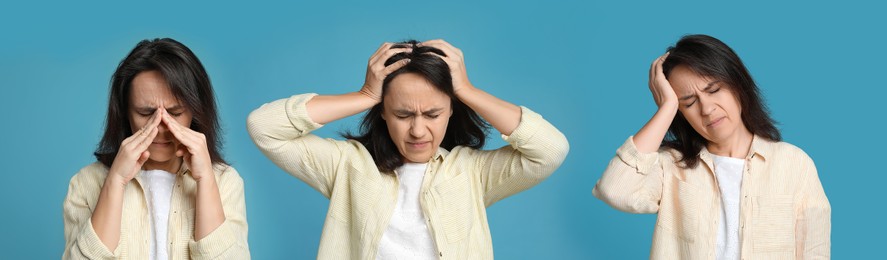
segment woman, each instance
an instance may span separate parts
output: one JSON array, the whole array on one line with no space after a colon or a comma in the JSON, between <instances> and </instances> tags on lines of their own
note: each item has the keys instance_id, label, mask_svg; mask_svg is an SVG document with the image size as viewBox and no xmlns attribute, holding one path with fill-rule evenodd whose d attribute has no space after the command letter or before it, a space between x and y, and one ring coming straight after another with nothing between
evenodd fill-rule
<instances>
[{"instance_id":1,"label":"woman","mask_svg":"<svg viewBox=\"0 0 887 260\"><path fill-rule=\"evenodd\" d=\"M83 168L71 179L67 197L63 203L66 245L63 259L248 259L247 230L242 179L234 168L226 164L220 153L221 137L212 87L206 72L197 58L187 47L171 38L141 41L120 64L112 77L105 132L95 153L98 161Z\"/></svg>"},{"instance_id":2,"label":"woman","mask_svg":"<svg viewBox=\"0 0 887 260\"><path fill-rule=\"evenodd\" d=\"M813 161L801 149L781 141L780 134L761 99L758 88L737 55L723 42L707 35L690 35L684 37L664 55L654 61L650 70L650 89L659 108L650 121L620 147L593 191L594 195L616 209L633 213L658 213L651 252L651 259L757 259L781 258L813 259L830 258L830 206L819 180Z\"/></svg>"},{"instance_id":3,"label":"woman","mask_svg":"<svg viewBox=\"0 0 887 260\"><path fill-rule=\"evenodd\" d=\"M485 208L504 198L534 186L550 175L563 161L568 151L568 141L557 129L529 109L508 103L474 87L468 80L461 51L441 39L419 43L414 41L398 44L384 43L369 60L365 84L359 91L336 96L299 95L265 104L250 115L248 122L249 133L259 148L277 165L314 188L331 200L319 248L318 259L492 259L493 253ZM364 116L359 134L346 136L347 141L322 139L309 133L325 124L366 110L370 110ZM481 116L499 131L510 145L496 150L480 150L486 137L487 127Z\"/></svg>"}]
</instances>

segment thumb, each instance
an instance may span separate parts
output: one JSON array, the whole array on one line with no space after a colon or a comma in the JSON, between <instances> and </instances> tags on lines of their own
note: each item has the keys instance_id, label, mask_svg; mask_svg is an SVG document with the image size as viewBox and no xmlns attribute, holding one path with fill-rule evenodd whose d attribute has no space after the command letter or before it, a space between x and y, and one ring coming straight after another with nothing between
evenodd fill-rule
<instances>
[{"instance_id":1,"label":"thumb","mask_svg":"<svg viewBox=\"0 0 887 260\"><path fill-rule=\"evenodd\" d=\"M137 161L139 168L147 161L150 156L150 152L149 151L145 151L141 153Z\"/></svg>"}]
</instances>

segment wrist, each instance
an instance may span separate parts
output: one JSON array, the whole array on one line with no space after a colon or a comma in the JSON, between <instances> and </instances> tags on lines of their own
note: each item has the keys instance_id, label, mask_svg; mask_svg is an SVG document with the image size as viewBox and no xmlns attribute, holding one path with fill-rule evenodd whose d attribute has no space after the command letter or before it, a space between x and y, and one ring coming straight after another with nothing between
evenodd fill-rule
<instances>
[{"instance_id":1,"label":"wrist","mask_svg":"<svg viewBox=\"0 0 887 260\"><path fill-rule=\"evenodd\" d=\"M127 180L122 176L118 174L114 173L109 173L106 179L105 179L103 187L113 188L116 190L123 190L127 184L128 184L129 180Z\"/></svg>"},{"instance_id":2,"label":"wrist","mask_svg":"<svg viewBox=\"0 0 887 260\"><path fill-rule=\"evenodd\" d=\"M665 113L669 113L673 114L677 113L679 106L679 102L667 101L659 105L658 112Z\"/></svg>"},{"instance_id":3,"label":"wrist","mask_svg":"<svg viewBox=\"0 0 887 260\"><path fill-rule=\"evenodd\" d=\"M381 93L375 93L371 91L369 86L365 85L357 92L359 93L363 96L373 100L374 103L378 103L381 102Z\"/></svg>"},{"instance_id":4,"label":"wrist","mask_svg":"<svg viewBox=\"0 0 887 260\"><path fill-rule=\"evenodd\" d=\"M211 172L207 173L196 173L192 171L191 174L192 176L198 184L198 185L213 184L214 186L215 181L215 177L214 173Z\"/></svg>"},{"instance_id":5,"label":"wrist","mask_svg":"<svg viewBox=\"0 0 887 260\"><path fill-rule=\"evenodd\" d=\"M475 89L477 89L474 86L469 83L470 84L465 84L457 88L454 85L454 94L458 97L460 97L464 95L468 95Z\"/></svg>"}]
</instances>

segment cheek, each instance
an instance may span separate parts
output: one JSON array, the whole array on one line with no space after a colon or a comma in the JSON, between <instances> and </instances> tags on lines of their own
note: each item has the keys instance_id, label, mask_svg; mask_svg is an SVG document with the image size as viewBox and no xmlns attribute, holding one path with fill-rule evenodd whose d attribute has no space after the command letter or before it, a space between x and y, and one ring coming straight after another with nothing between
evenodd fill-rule
<instances>
[{"instance_id":1,"label":"cheek","mask_svg":"<svg viewBox=\"0 0 887 260\"><path fill-rule=\"evenodd\" d=\"M181 125L187 128L190 128L191 126L191 117L180 116L180 117L175 120Z\"/></svg>"},{"instance_id":2,"label":"cheek","mask_svg":"<svg viewBox=\"0 0 887 260\"><path fill-rule=\"evenodd\" d=\"M404 135L408 134L408 124L394 119L396 120L386 120L387 129L392 140L396 143L401 140Z\"/></svg>"},{"instance_id":3,"label":"cheek","mask_svg":"<svg viewBox=\"0 0 887 260\"><path fill-rule=\"evenodd\" d=\"M131 129L133 133L138 131L146 125L148 121L148 118L146 118L140 115L136 114L130 114L130 123Z\"/></svg>"},{"instance_id":4,"label":"cheek","mask_svg":"<svg viewBox=\"0 0 887 260\"><path fill-rule=\"evenodd\" d=\"M704 128L701 117L698 112L699 111L696 111L692 108L688 108L680 111L681 114L688 123L689 123L698 133L700 129L704 129Z\"/></svg>"}]
</instances>

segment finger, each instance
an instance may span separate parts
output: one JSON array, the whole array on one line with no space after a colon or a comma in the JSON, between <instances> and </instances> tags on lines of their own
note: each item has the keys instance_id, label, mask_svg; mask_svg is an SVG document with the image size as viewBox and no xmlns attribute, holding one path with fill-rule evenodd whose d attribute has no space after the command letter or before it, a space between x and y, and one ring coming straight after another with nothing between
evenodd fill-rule
<instances>
[{"instance_id":1,"label":"finger","mask_svg":"<svg viewBox=\"0 0 887 260\"><path fill-rule=\"evenodd\" d=\"M158 113L156 111L149 120L147 124L137 131L131 136L125 139L121 144L122 147L131 144L138 144L142 142L149 135L151 130L159 124L160 120Z\"/></svg>"},{"instance_id":2,"label":"finger","mask_svg":"<svg viewBox=\"0 0 887 260\"><path fill-rule=\"evenodd\" d=\"M665 76L663 72L663 66L664 62L669 54L670 53L665 53L667 54L662 55L659 60L657 66L656 65L655 70L657 77L658 78L664 80L665 78Z\"/></svg>"},{"instance_id":3,"label":"finger","mask_svg":"<svg viewBox=\"0 0 887 260\"><path fill-rule=\"evenodd\" d=\"M384 68L383 73L386 76L395 71L407 65L411 60L409 59L402 59Z\"/></svg>"},{"instance_id":4,"label":"finger","mask_svg":"<svg viewBox=\"0 0 887 260\"><path fill-rule=\"evenodd\" d=\"M383 51L389 49L392 44L393 43L387 42L383 42L380 46L371 56L372 57L376 56Z\"/></svg>"},{"instance_id":5,"label":"finger","mask_svg":"<svg viewBox=\"0 0 887 260\"><path fill-rule=\"evenodd\" d=\"M143 151L137 161L138 167L136 168L141 168L142 165L147 161L150 156L150 152L148 151Z\"/></svg>"},{"instance_id":6,"label":"finger","mask_svg":"<svg viewBox=\"0 0 887 260\"><path fill-rule=\"evenodd\" d=\"M454 60L451 59L452 55L448 54L445 56L432 52L427 52L422 54L433 55L443 60L449 66L451 70L454 70L458 64L458 62Z\"/></svg>"},{"instance_id":7,"label":"finger","mask_svg":"<svg viewBox=\"0 0 887 260\"><path fill-rule=\"evenodd\" d=\"M159 131L157 127L153 127L149 133L149 134L144 137L139 143L135 143L136 147L134 148L136 152L139 152L146 151L151 144L158 133Z\"/></svg>"},{"instance_id":8,"label":"finger","mask_svg":"<svg viewBox=\"0 0 887 260\"><path fill-rule=\"evenodd\" d=\"M388 50L392 49L391 48L394 44L389 42L385 42L370 57L369 64L373 64L377 62L380 58L379 58L381 54Z\"/></svg>"},{"instance_id":9,"label":"finger","mask_svg":"<svg viewBox=\"0 0 887 260\"><path fill-rule=\"evenodd\" d=\"M390 59L391 57L400 53L408 52L412 52L412 48L393 48L385 51L378 56L378 59L370 65L372 66L378 70L380 70L384 69L385 65L384 63Z\"/></svg>"},{"instance_id":10,"label":"finger","mask_svg":"<svg viewBox=\"0 0 887 260\"><path fill-rule=\"evenodd\" d=\"M449 56L462 56L461 50L460 50L449 43L441 39L437 39L433 40L427 41L423 43L423 46L427 46L436 48L441 50Z\"/></svg>"},{"instance_id":11,"label":"finger","mask_svg":"<svg viewBox=\"0 0 887 260\"><path fill-rule=\"evenodd\" d=\"M186 146L191 146L195 144L194 140L191 133L192 132L188 127L187 129L180 124L171 117L167 112L162 115L163 120L167 125L169 130L179 142Z\"/></svg>"},{"instance_id":12,"label":"finger","mask_svg":"<svg viewBox=\"0 0 887 260\"><path fill-rule=\"evenodd\" d=\"M438 44L438 45L445 41L442 39L433 39L431 40L430 40L419 43L419 45L424 46L428 46Z\"/></svg>"}]
</instances>

